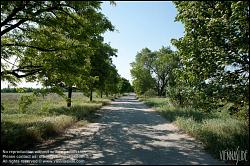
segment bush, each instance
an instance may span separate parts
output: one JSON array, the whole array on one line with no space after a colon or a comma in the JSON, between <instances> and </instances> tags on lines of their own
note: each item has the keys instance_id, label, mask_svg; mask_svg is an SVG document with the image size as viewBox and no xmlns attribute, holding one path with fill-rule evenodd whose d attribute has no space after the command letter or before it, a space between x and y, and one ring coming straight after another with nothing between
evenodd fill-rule
<instances>
[{"instance_id":1,"label":"bush","mask_svg":"<svg viewBox=\"0 0 250 166\"><path fill-rule=\"evenodd\" d=\"M155 90L151 89L148 90L143 94L147 97L153 97L157 96L157 94Z\"/></svg>"},{"instance_id":2,"label":"bush","mask_svg":"<svg viewBox=\"0 0 250 166\"><path fill-rule=\"evenodd\" d=\"M4 111L4 107L2 103L1 106L1 112Z\"/></svg>"},{"instance_id":3,"label":"bush","mask_svg":"<svg viewBox=\"0 0 250 166\"><path fill-rule=\"evenodd\" d=\"M144 103L150 106L157 107L161 107L167 105L171 106L170 102L169 104L169 99L167 98L160 98L157 97L153 98L141 98L138 100L143 101L144 101Z\"/></svg>"},{"instance_id":4,"label":"bush","mask_svg":"<svg viewBox=\"0 0 250 166\"><path fill-rule=\"evenodd\" d=\"M28 111L27 110L28 106L32 104L36 99L37 98L33 95L25 95L21 96L21 97L18 102L19 106L19 110L22 112Z\"/></svg>"}]
</instances>

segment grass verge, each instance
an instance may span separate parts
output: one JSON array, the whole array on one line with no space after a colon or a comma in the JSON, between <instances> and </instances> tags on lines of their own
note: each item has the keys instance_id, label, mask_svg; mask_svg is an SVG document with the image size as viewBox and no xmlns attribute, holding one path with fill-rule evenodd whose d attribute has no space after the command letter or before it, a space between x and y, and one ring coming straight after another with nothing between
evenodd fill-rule
<instances>
[{"instance_id":1,"label":"grass verge","mask_svg":"<svg viewBox=\"0 0 250 166\"><path fill-rule=\"evenodd\" d=\"M240 151L244 151L249 149L249 123L246 121L238 119L229 115L227 110L223 110L223 107L220 111L216 110L209 113L202 112L198 110L191 108L179 108L174 106L170 104L168 99L160 98L142 98L144 103L155 108L163 116L168 120L176 124L180 129L202 142L206 150L208 150L215 158L220 159L220 152L225 150L230 151L236 151L237 149ZM246 164L245 160L240 164Z\"/></svg>"},{"instance_id":2,"label":"grass verge","mask_svg":"<svg viewBox=\"0 0 250 166\"><path fill-rule=\"evenodd\" d=\"M81 94L73 93L72 108L65 107L66 103L64 99L59 96L55 94L47 95L45 98L41 97L36 98L35 102L31 103L24 111L20 111L18 106L18 102L22 94L6 94L2 93L1 96L1 102L6 108L2 111L1 109L1 144L4 150L19 150L32 148L33 146L46 140L53 137L57 136L61 134L69 127L73 125L80 126L86 125L88 123L93 121L94 117L94 112L110 102L110 99L104 98L95 98L95 101L89 102L87 97L86 97Z\"/></svg>"}]
</instances>

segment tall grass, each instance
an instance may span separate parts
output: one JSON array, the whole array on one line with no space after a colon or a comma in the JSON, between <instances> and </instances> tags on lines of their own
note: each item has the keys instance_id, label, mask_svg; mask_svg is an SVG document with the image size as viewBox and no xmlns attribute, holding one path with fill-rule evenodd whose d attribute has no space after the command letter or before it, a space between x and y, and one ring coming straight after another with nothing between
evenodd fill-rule
<instances>
[{"instance_id":1,"label":"tall grass","mask_svg":"<svg viewBox=\"0 0 250 166\"><path fill-rule=\"evenodd\" d=\"M226 109L216 110L212 111L209 113L198 110L191 108L181 108L175 107L169 103L168 99L151 98L143 99L147 105L152 106L164 116L167 120L176 124L180 129L196 138L196 139L201 141L206 149L215 157L219 159L220 151L225 150L237 150L237 148L241 150L248 150L249 146L249 125L247 121L238 119L230 115Z\"/></svg>"},{"instance_id":2,"label":"tall grass","mask_svg":"<svg viewBox=\"0 0 250 166\"><path fill-rule=\"evenodd\" d=\"M71 125L76 121L73 117L63 115L57 116L48 117L35 115L23 114L12 114L10 115L6 114L2 114L1 121L1 143L4 149L12 150L15 149L21 149L25 148L30 147L45 140L50 137L55 136L63 132L63 130Z\"/></svg>"},{"instance_id":3,"label":"tall grass","mask_svg":"<svg viewBox=\"0 0 250 166\"><path fill-rule=\"evenodd\" d=\"M4 149L8 149L12 150L30 148L36 144L58 135L64 132L67 127L74 125L72 124L83 125L88 122L93 121L94 112L102 106L109 103L110 99L106 98L94 98L94 102L90 102L88 98L81 93L73 93L72 100L72 107L69 108L65 106L67 102L61 97L56 94L50 94L44 97L36 97L36 99L23 110L20 110L19 103L20 99L22 95L30 95L32 94L8 93L1 93L1 102L4 106L4 110L1 110L1 143Z\"/></svg>"},{"instance_id":4,"label":"tall grass","mask_svg":"<svg viewBox=\"0 0 250 166\"><path fill-rule=\"evenodd\" d=\"M166 104L171 105L170 100L167 98L159 98L161 97L157 98L159 97L155 98L147 98L143 97L145 98L141 98L138 100L142 101L149 106L156 107L160 107L166 105Z\"/></svg>"}]
</instances>

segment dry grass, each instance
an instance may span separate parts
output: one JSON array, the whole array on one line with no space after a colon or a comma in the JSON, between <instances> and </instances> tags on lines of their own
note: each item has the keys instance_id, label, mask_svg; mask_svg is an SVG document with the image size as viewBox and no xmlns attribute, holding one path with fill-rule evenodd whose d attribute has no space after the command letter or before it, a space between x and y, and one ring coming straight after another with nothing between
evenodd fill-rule
<instances>
[{"instance_id":1,"label":"dry grass","mask_svg":"<svg viewBox=\"0 0 250 166\"><path fill-rule=\"evenodd\" d=\"M143 99L148 106L153 106L158 111L168 120L176 124L182 130L191 135L202 142L207 150L211 152L211 154L218 158L221 150L235 150L238 148L241 150L247 150L249 147L249 126L248 122L243 120L237 119L229 114L229 111L225 110L220 110L220 112L217 110L212 111L209 113L204 112L191 108L181 108L175 107L169 103L167 99L155 98L146 98L148 99Z\"/></svg>"},{"instance_id":2,"label":"dry grass","mask_svg":"<svg viewBox=\"0 0 250 166\"><path fill-rule=\"evenodd\" d=\"M1 93L1 102L4 106L4 110L1 113L1 143L4 149L23 149L34 146L34 145L43 141L51 137L56 136L60 134L65 131L65 129L74 124L78 126L86 125L88 122L93 120L93 113L103 105L107 105L110 100L106 98L94 98L94 102L90 102L88 98L81 93L73 93L72 98L72 107L70 108L65 107L66 103L65 99L61 97L56 94L50 94L44 97L34 97L34 101L26 106L24 110L19 110L19 101L22 95L32 95L27 93L23 94L19 93Z\"/></svg>"}]
</instances>

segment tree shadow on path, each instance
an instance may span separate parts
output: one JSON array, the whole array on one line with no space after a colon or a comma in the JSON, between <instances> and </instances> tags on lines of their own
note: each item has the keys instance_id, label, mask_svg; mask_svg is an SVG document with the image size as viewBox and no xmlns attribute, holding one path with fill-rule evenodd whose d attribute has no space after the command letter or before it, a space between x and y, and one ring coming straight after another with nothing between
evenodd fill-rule
<instances>
[{"instance_id":1,"label":"tree shadow on path","mask_svg":"<svg viewBox=\"0 0 250 166\"><path fill-rule=\"evenodd\" d=\"M78 155L77 159L84 160L86 164L102 165L105 164L127 164L160 165L173 164L175 165L184 164L188 165L193 164L224 164L216 160L202 150L202 146L192 138L185 134L180 133L178 129L175 126L168 122L156 112L150 110L147 106L135 99L135 95L130 95L118 99L111 103L111 105L103 107L101 111L101 118L97 119L97 123L93 123L86 127L79 129L73 129L68 134L67 138L59 144L41 147L38 149L55 150L65 150L69 151L74 150L80 150L82 156ZM72 156L60 154L57 154L56 159L72 160Z\"/></svg>"}]
</instances>

